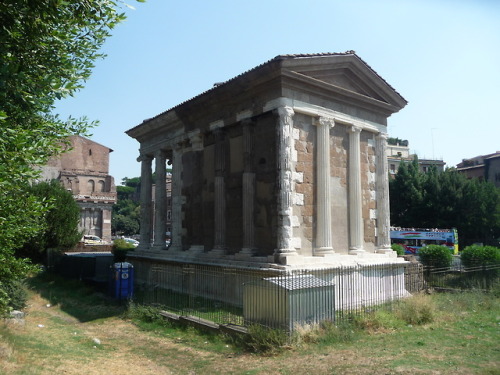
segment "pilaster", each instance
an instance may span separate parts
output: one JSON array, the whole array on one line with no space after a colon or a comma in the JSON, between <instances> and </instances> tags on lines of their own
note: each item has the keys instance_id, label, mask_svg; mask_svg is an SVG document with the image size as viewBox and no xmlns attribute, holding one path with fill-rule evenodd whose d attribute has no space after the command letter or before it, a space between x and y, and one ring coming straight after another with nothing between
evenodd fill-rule
<instances>
[{"instance_id":1,"label":"pilaster","mask_svg":"<svg viewBox=\"0 0 500 375\"><path fill-rule=\"evenodd\" d=\"M215 234L214 249L210 252L215 255L224 255L226 251L226 210L225 183L226 161L225 130L221 127L217 127L214 129L215 141L215 149L214 166L215 170L214 185L214 211L215 215L214 222L214 236Z\"/></svg>"},{"instance_id":2,"label":"pilaster","mask_svg":"<svg viewBox=\"0 0 500 375\"><path fill-rule=\"evenodd\" d=\"M390 209L389 192L388 169L388 165L386 153L388 133L379 133L376 137L376 194L377 216L377 235L376 252L381 253L389 253L393 251L391 247L390 236Z\"/></svg>"},{"instance_id":3,"label":"pilaster","mask_svg":"<svg viewBox=\"0 0 500 375\"><path fill-rule=\"evenodd\" d=\"M182 208L184 200L182 196L182 171L183 167L182 158L183 153L182 144L176 143L173 148L172 157L172 196L172 223L171 244L168 251L182 251Z\"/></svg>"},{"instance_id":4,"label":"pilaster","mask_svg":"<svg viewBox=\"0 0 500 375\"><path fill-rule=\"evenodd\" d=\"M155 170L156 174L155 195L154 218L155 216L154 229L154 242L153 247L158 250L166 248L166 215L167 211L166 176L166 152L163 150L158 150L155 154Z\"/></svg>"},{"instance_id":5,"label":"pilaster","mask_svg":"<svg viewBox=\"0 0 500 375\"><path fill-rule=\"evenodd\" d=\"M356 254L364 252L363 246L364 240L364 228L362 214L362 200L361 177L360 144L360 139L361 127L355 126L351 126L349 129L350 136L349 137L349 221L350 241L349 254Z\"/></svg>"},{"instance_id":6,"label":"pilaster","mask_svg":"<svg viewBox=\"0 0 500 375\"><path fill-rule=\"evenodd\" d=\"M242 122L243 132L243 151L244 169L242 178L243 188L243 246L240 254L252 256L255 252L255 231L254 216L255 194L255 175L253 155L254 155L254 123L249 120L245 120Z\"/></svg>"}]
</instances>

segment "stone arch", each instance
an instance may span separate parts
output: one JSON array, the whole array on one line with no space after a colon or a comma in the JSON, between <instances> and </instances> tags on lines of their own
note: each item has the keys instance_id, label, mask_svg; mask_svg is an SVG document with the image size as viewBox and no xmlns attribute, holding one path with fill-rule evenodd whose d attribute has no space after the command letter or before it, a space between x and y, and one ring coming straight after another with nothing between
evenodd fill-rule
<instances>
[{"instance_id":1,"label":"stone arch","mask_svg":"<svg viewBox=\"0 0 500 375\"><path fill-rule=\"evenodd\" d=\"M90 179L91 180L88 180L87 184L88 188L88 192L91 193L93 193L95 190L95 184L94 180Z\"/></svg>"}]
</instances>

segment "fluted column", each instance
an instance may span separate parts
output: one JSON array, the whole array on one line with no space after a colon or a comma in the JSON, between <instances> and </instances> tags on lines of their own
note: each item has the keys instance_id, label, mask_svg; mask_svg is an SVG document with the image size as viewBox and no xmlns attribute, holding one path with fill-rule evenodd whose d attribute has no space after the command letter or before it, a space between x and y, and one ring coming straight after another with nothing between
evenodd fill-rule
<instances>
[{"instance_id":1,"label":"fluted column","mask_svg":"<svg viewBox=\"0 0 500 375\"><path fill-rule=\"evenodd\" d=\"M275 251L275 257L280 262L284 257L298 254L291 243L293 235L291 218L292 216L292 166L293 136L293 118L294 112L292 108L284 106L277 109L278 116L277 135L277 156L278 178L277 184L278 190L278 217L277 240L277 248Z\"/></svg>"},{"instance_id":2,"label":"fluted column","mask_svg":"<svg viewBox=\"0 0 500 375\"><path fill-rule=\"evenodd\" d=\"M240 254L253 255L255 251L255 234L254 213L255 191L255 175L253 155L254 153L254 122L247 120L242 123L243 129L243 153L244 159L243 184L243 246Z\"/></svg>"},{"instance_id":3,"label":"fluted column","mask_svg":"<svg viewBox=\"0 0 500 375\"><path fill-rule=\"evenodd\" d=\"M214 211L215 215L214 220L214 229L215 235L214 248L211 252L217 255L224 255L226 250L226 208L225 185L226 153L225 140L225 131L221 128L217 128L214 130L215 138L215 149L214 166L215 170L214 185Z\"/></svg>"},{"instance_id":4,"label":"fluted column","mask_svg":"<svg viewBox=\"0 0 500 375\"><path fill-rule=\"evenodd\" d=\"M377 215L377 247L376 251L381 253L392 252L390 238L390 213L389 192L388 165L386 152L388 133L379 133L376 137L376 193Z\"/></svg>"},{"instance_id":5,"label":"fluted column","mask_svg":"<svg viewBox=\"0 0 500 375\"><path fill-rule=\"evenodd\" d=\"M362 200L361 177L360 146L360 135L362 128L353 125L349 130L350 135L349 138L349 201L350 243L350 253L355 254L360 252L364 252L363 246L364 240L364 228L362 214Z\"/></svg>"},{"instance_id":6,"label":"fluted column","mask_svg":"<svg viewBox=\"0 0 500 375\"><path fill-rule=\"evenodd\" d=\"M152 217L152 172L151 168L152 162L152 157L148 155L141 155L138 159L141 163L141 191L140 195L141 209L140 243L140 249L149 249L151 245L151 239L152 229L151 225Z\"/></svg>"},{"instance_id":7,"label":"fluted column","mask_svg":"<svg viewBox=\"0 0 500 375\"><path fill-rule=\"evenodd\" d=\"M182 189L182 171L183 167L182 160L182 144L175 144L173 149L172 156L172 213L171 219L172 223L171 244L168 251L182 251L182 208L183 204Z\"/></svg>"},{"instance_id":8,"label":"fluted column","mask_svg":"<svg viewBox=\"0 0 500 375\"><path fill-rule=\"evenodd\" d=\"M164 249L166 246L166 215L167 211L166 176L166 153L164 150L160 150L155 153L155 170L156 174L154 215L155 219L154 226L154 248L159 249Z\"/></svg>"},{"instance_id":9,"label":"fluted column","mask_svg":"<svg viewBox=\"0 0 500 375\"><path fill-rule=\"evenodd\" d=\"M334 253L332 243L331 193L330 158L330 130L334 125L334 120L329 118L320 117L316 122L315 120L317 135L317 153L316 157L317 185L317 217L316 240L316 247L313 255L320 256Z\"/></svg>"}]
</instances>

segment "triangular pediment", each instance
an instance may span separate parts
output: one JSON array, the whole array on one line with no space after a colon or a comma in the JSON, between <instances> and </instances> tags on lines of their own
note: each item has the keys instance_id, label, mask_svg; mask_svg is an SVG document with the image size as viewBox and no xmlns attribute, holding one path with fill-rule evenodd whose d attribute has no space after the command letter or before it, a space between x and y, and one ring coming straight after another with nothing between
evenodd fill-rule
<instances>
[{"instance_id":1,"label":"triangular pediment","mask_svg":"<svg viewBox=\"0 0 500 375\"><path fill-rule=\"evenodd\" d=\"M317 83L356 95L360 95L366 99L372 99L379 102L382 102L400 109L406 105L406 100L398 93L381 77L362 60L355 54L343 55L320 56L293 58L285 59L283 66L287 71Z\"/></svg>"},{"instance_id":2,"label":"triangular pediment","mask_svg":"<svg viewBox=\"0 0 500 375\"><path fill-rule=\"evenodd\" d=\"M337 87L382 101L387 101L377 91L371 88L363 81L351 71L348 69L334 69L326 71L297 72Z\"/></svg>"}]
</instances>

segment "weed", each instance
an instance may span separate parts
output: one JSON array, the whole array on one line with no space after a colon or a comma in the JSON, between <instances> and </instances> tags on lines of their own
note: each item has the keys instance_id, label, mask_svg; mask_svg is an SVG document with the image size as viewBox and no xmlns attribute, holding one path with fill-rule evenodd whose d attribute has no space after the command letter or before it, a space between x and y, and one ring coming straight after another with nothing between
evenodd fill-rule
<instances>
[{"instance_id":1,"label":"weed","mask_svg":"<svg viewBox=\"0 0 500 375\"><path fill-rule=\"evenodd\" d=\"M419 325L432 322L436 316L436 307L429 295L417 294L412 297L399 301L395 306L394 313L398 318L411 325Z\"/></svg>"},{"instance_id":2,"label":"weed","mask_svg":"<svg viewBox=\"0 0 500 375\"><path fill-rule=\"evenodd\" d=\"M248 334L246 335L237 336L233 339L233 343L236 347L240 347L246 351L268 355L275 355L290 347L291 343L291 338L286 331L277 329L271 329L261 325L255 324L248 327Z\"/></svg>"},{"instance_id":3,"label":"weed","mask_svg":"<svg viewBox=\"0 0 500 375\"><path fill-rule=\"evenodd\" d=\"M354 341L357 337L359 333L359 329L355 326L357 325L351 321L342 321L335 325L334 322L328 321L324 321L321 325L321 334L319 338L318 342L323 345L332 345L342 343L348 343Z\"/></svg>"},{"instance_id":4,"label":"weed","mask_svg":"<svg viewBox=\"0 0 500 375\"><path fill-rule=\"evenodd\" d=\"M392 331L396 329L402 328L406 323L398 316L394 312L387 309L379 309L365 314L358 317L355 321L355 325L359 328L370 333L371 332L381 332Z\"/></svg>"}]
</instances>

